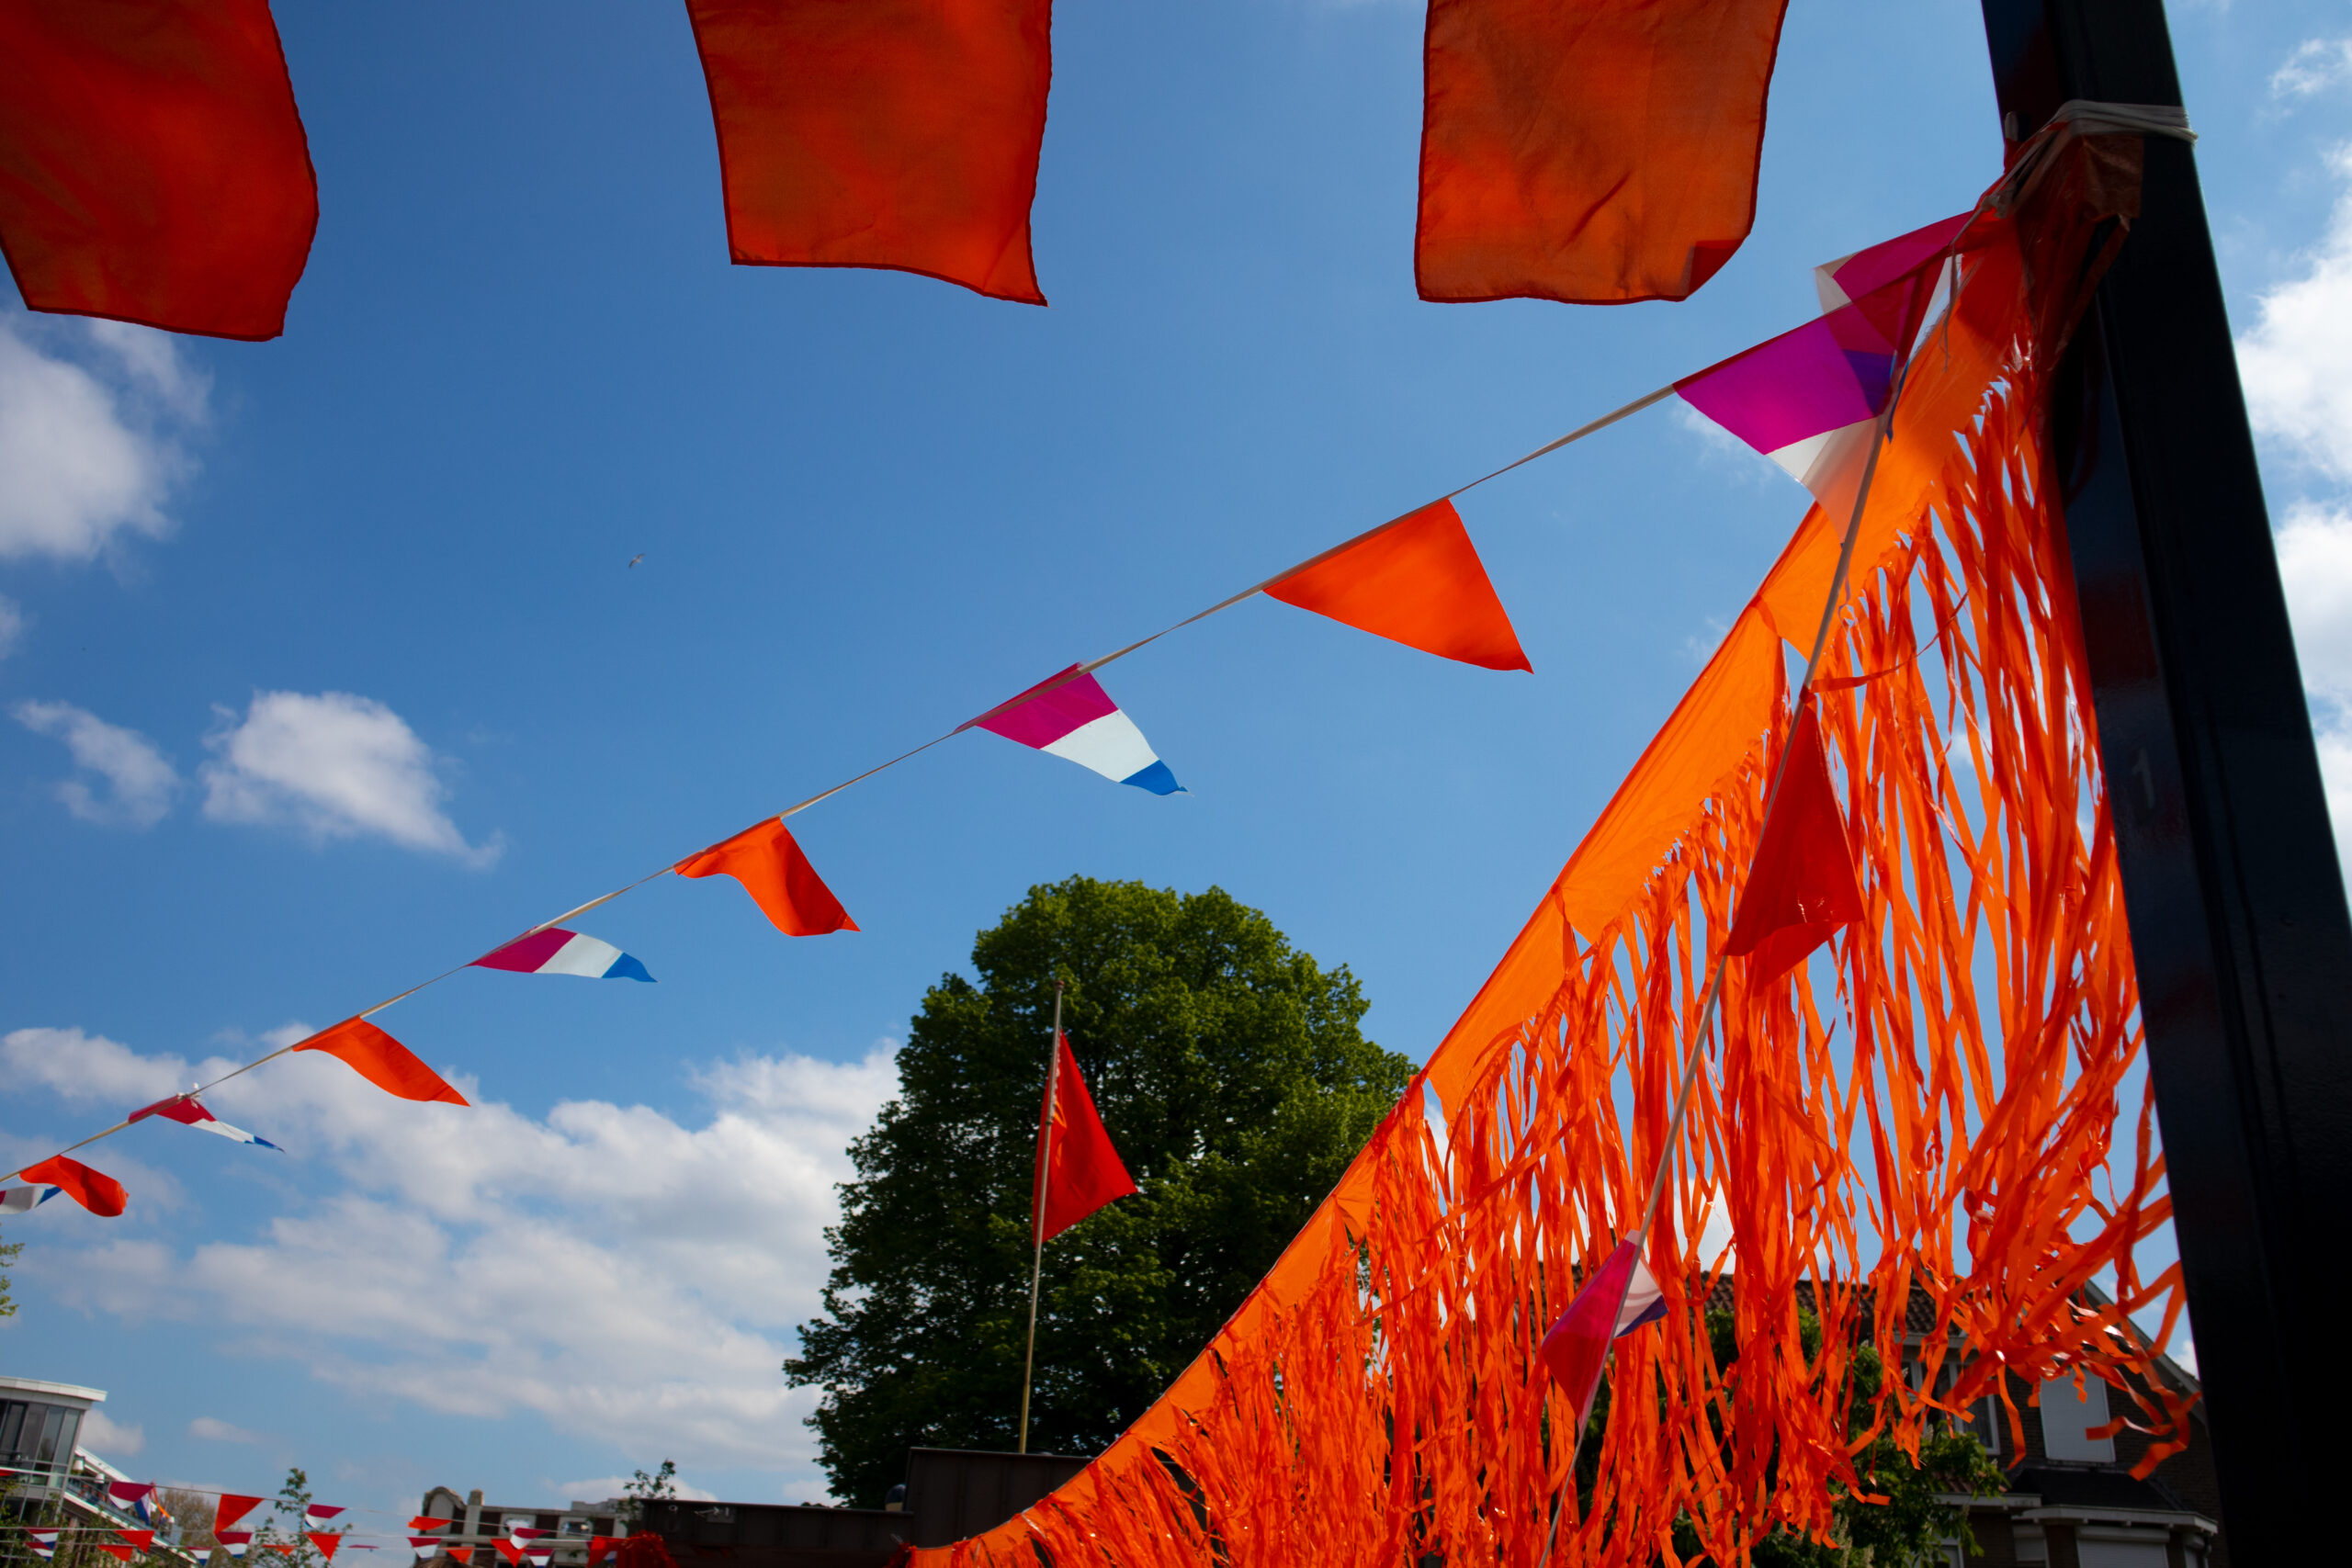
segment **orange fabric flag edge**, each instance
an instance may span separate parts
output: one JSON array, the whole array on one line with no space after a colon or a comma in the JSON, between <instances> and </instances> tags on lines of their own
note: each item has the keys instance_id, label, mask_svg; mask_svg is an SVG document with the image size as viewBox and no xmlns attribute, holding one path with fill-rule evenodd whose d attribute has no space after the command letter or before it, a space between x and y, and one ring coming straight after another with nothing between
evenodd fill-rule
<instances>
[{"instance_id":1,"label":"orange fabric flag edge","mask_svg":"<svg viewBox=\"0 0 2352 1568\"><path fill-rule=\"evenodd\" d=\"M1430 0L1424 41L1424 114L1415 243L1416 285L1423 300L1461 303L1524 297L1592 305L1689 298L1734 255L1753 227L1767 98L1788 0L1589 0L1572 6L1547 0Z\"/></svg>"},{"instance_id":2,"label":"orange fabric flag edge","mask_svg":"<svg viewBox=\"0 0 2352 1568\"><path fill-rule=\"evenodd\" d=\"M456 1089L388 1032L356 1016L292 1047L296 1052L322 1051L339 1059L382 1090L400 1098L423 1102L445 1102L465 1107L470 1103Z\"/></svg>"},{"instance_id":3,"label":"orange fabric flag edge","mask_svg":"<svg viewBox=\"0 0 2352 1568\"><path fill-rule=\"evenodd\" d=\"M267 0L177 4L0 6L0 243L28 309L126 321L169 330L254 342L280 335L288 300L306 266L318 217L316 180L279 38Z\"/></svg>"},{"instance_id":4,"label":"orange fabric flag edge","mask_svg":"<svg viewBox=\"0 0 2352 1568\"><path fill-rule=\"evenodd\" d=\"M1449 500L1440 500L1354 543L1341 547L1262 589L1270 597L1421 651L1491 670L1532 670L1457 511Z\"/></svg>"},{"instance_id":5,"label":"orange fabric flag edge","mask_svg":"<svg viewBox=\"0 0 2352 1568\"><path fill-rule=\"evenodd\" d=\"M56 1186L89 1212L102 1217L119 1217L127 1208L127 1190L119 1181L76 1160L61 1154L19 1172L19 1179L29 1184Z\"/></svg>"},{"instance_id":6,"label":"orange fabric flag edge","mask_svg":"<svg viewBox=\"0 0 2352 1568\"><path fill-rule=\"evenodd\" d=\"M730 260L737 265L867 267L908 272L959 285L988 297L1044 307L1033 263L1030 223L1051 77L1050 0L686 0L718 140Z\"/></svg>"},{"instance_id":7,"label":"orange fabric flag edge","mask_svg":"<svg viewBox=\"0 0 2352 1568\"><path fill-rule=\"evenodd\" d=\"M814 869L780 817L773 818L677 863L673 869L683 877L698 878L722 874L736 878L780 931L790 936L811 936L860 929Z\"/></svg>"},{"instance_id":8,"label":"orange fabric flag edge","mask_svg":"<svg viewBox=\"0 0 2352 1568\"><path fill-rule=\"evenodd\" d=\"M1792 728L1780 787L1761 832L1724 956L1748 956L1748 985L1759 987L1781 977L1843 926L1860 919L1864 913L1849 839L1826 764L1815 704L1808 698Z\"/></svg>"},{"instance_id":9,"label":"orange fabric flag edge","mask_svg":"<svg viewBox=\"0 0 2352 1568\"><path fill-rule=\"evenodd\" d=\"M1040 1243L1050 1240L1117 1199L1138 1190L1121 1160L1090 1094L1065 1035L1057 1035L1056 1070L1041 1107L1036 1181L1032 1211Z\"/></svg>"}]
</instances>

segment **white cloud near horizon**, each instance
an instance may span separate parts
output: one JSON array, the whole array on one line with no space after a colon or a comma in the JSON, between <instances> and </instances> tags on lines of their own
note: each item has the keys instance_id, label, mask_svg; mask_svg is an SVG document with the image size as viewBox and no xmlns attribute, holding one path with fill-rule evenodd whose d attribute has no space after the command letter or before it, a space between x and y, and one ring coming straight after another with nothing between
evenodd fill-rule
<instances>
[{"instance_id":1,"label":"white cloud near horizon","mask_svg":"<svg viewBox=\"0 0 2352 1568\"><path fill-rule=\"evenodd\" d=\"M828 1271L822 1230L837 1217L836 1184L851 1176L845 1147L897 1088L894 1045L880 1042L859 1061L833 1064L790 1053L739 1055L690 1071L704 1113L678 1118L643 1105L563 1100L537 1117L482 1095L478 1081L436 1064L476 1105L420 1105L388 1098L330 1057L297 1056L220 1086L205 1100L220 1116L283 1145L306 1196L245 1235L213 1235L184 1216L150 1233L138 1225L140 1190L125 1221L62 1230L24 1269L66 1303L133 1320L193 1318L218 1351L295 1361L320 1381L369 1400L398 1400L451 1418L535 1414L569 1435L675 1455L683 1468L746 1466L814 1476L814 1440L802 1425L815 1393L788 1390L779 1368ZM159 1098L234 1064L147 1053L77 1029L18 1029L0 1038L0 1104L45 1090L74 1108L114 1110ZM153 1121L129 1136L184 1136L184 1130Z\"/></svg>"},{"instance_id":2,"label":"white cloud near horizon","mask_svg":"<svg viewBox=\"0 0 2352 1568\"><path fill-rule=\"evenodd\" d=\"M190 1422L188 1429L190 1436L204 1440L252 1445L263 1443L266 1439L262 1435L209 1416L196 1417Z\"/></svg>"},{"instance_id":3,"label":"white cloud near horizon","mask_svg":"<svg viewBox=\"0 0 2352 1568\"><path fill-rule=\"evenodd\" d=\"M347 693L255 692L243 716L220 708L221 727L204 742L215 756L199 770L206 790L202 814L216 822L291 826L317 841L372 836L417 851L451 856L479 867L492 863L503 850L498 838L470 845L441 807L447 793L438 758L398 714L381 702Z\"/></svg>"},{"instance_id":4,"label":"white cloud near horizon","mask_svg":"<svg viewBox=\"0 0 2352 1568\"><path fill-rule=\"evenodd\" d=\"M2312 39L2300 45L2270 79L2269 87L2273 98L2298 98L2312 96L2336 85L2352 83L2352 38L2331 39Z\"/></svg>"},{"instance_id":5,"label":"white cloud near horizon","mask_svg":"<svg viewBox=\"0 0 2352 1568\"><path fill-rule=\"evenodd\" d=\"M81 323L79 333L29 330L23 313L0 316L0 559L39 558L72 562L96 559L125 536L163 537L172 526L164 503L191 466L174 435L203 421L209 386L169 334L119 323ZM53 356L33 340L39 335L54 347L76 337L92 351L74 357Z\"/></svg>"},{"instance_id":6,"label":"white cloud near horizon","mask_svg":"<svg viewBox=\"0 0 2352 1568\"><path fill-rule=\"evenodd\" d=\"M103 780L107 790L102 798L83 777L60 780L53 791L75 818L99 825L147 829L164 818L181 781L175 767L153 743L137 731L108 724L85 710L66 703L27 700L15 705L10 714L32 732L62 739L76 767Z\"/></svg>"},{"instance_id":7,"label":"white cloud near horizon","mask_svg":"<svg viewBox=\"0 0 2352 1568\"><path fill-rule=\"evenodd\" d=\"M137 1455L144 1447L143 1427L136 1424L125 1425L110 1419L101 1408L92 1407L85 1414L78 1438L79 1443L103 1458L129 1457Z\"/></svg>"}]
</instances>

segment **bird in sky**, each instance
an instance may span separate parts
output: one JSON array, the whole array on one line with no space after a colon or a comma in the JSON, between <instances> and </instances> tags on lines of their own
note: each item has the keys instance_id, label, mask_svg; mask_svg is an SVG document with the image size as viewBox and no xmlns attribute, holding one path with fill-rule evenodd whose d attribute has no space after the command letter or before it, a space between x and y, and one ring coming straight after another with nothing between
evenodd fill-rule
<instances>
[{"instance_id":1,"label":"bird in sky","mask_svg":"<svg viewBox=\"0 0 2352 1568\"><path fill-rule=\"evenodd\" d=\"M628 567L632 569L645 558L645 552L639 552L627 563Z\"/></svg>"}]
</instances>

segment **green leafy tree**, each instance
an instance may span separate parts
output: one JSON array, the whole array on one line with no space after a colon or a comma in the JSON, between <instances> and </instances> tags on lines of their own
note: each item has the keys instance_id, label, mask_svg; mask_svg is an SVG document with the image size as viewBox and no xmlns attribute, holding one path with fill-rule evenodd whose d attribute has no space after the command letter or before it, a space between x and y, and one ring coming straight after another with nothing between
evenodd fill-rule
<instances>
[{"instance_id":1,"label":"green leafy tree","mask_svg":"<svg viewBox=\"0 0 2352 1568\"><path fill-rule=\"evenodd\" d=\"M634 1530L642 1523L646 1504L659 1500L671 1500L676 1497L675 1481L676 1468L673 1461L664 1458L652 1474L639 1468L624 1488L625 1496L619 1511L624 1521Z\"/></svg>"},{"instance_id":2,"label":"green leafy tree","mask_svg":"<svg viewBox=\"0 0 2352 1568\"><path fill-rule=\"evenodd\" d=\"M321 1568L321 1556L306 1537L306 1512L313 1499L306 1472L299 1467L289 1467L287 1478L271 1506L273 1515L283 1517L284 1525L267 1519L255 1533L255 1546L270 1540L289 1545L293 1550L282 1554L272 1550L266 1554L266 1568ZM256 1551L251 1561L263 1561L265 1554Z\"/></svg>"},{"instance_id":3,"label":"green leafy tree","mask_svg":"<svg viewBox=\"0 0 2352 1568\"><path fill-rule=\"evenodd\" d=\"M903 1474L910 1446L1011 1450L1016 1444L1030 1267L1034 1157L1057 978L1066 983L1065 1026L1099 1110L1140 1192L1109 1206L1046 1247L1030 1444L1032 1451L1099 1452L1199 1352L1322 1200L1409 1079L1410 1064L1364 1039L1358 1026L1367 1005L1353 976L1293 948L1264 915L1216 888L1193 895L1076 877L1035 889L974 944L976 982L951 973L928 991L898 1059L900 1092L849 1150L857 1177L843 1186L821 1316L801 1327L802 1353L784 1365L795 1384L825 1390L811 1423L835 1496L873 1506Z\"/></svg>"},{"instance_id":4,"label":"green leafy tree","mask_svg":"<svg viewBox=\"0 0 2352 1568\"><path fill-rule=\"evenodd\" d=\"M10 1278L4 1270L0 1272L0 1318L11 1317L17 1314L17 1304L13 1299ZM25 1244L18 1242L0 1244L0 1270L11 1266L21 1253Z\"/></svg>"}]
</instances>

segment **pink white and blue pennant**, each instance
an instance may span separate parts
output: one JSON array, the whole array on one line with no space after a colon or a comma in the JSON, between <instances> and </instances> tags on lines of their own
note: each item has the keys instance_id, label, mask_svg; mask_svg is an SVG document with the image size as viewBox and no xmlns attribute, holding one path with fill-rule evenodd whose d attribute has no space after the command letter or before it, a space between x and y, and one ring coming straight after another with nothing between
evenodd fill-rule
<instances>
[{"instance_id":1,"label":"pink white and blue pennant","mask_svg":"<svg viewBox=\"0 0 2352 1568\"><path fill-rule=\"evenodd\" d=\"M62 1190L54 1186L26 1186L0 1190L0 1214L28 1213L59 1193Z\"/></svg>"},{"instance_id":2,"label":"pink white and blue pennant","mask_svg":"<svg viewBox=\"0 0 2352 1568\"><path fill-rule=\"evenodd\" d=\"M28 1543L36 1556L44 1561L53 1560L61 1532L57 1528L28 1528L26 1531Z\"/></svg>"},{"instance_id":3,"label":"pink white and blue pennant","mask_svg":"<svg viewBox=\"0 0 2352 1568\"><path fill-rule=\"evenodd\" d=\"M598 939L559 928L551 928L529 934L472 962L470 965L511 972L651 982L653 978L639 959Z\"/></svg>"},{"instance_id":4,"label":"pink white and blue pennant","mask_svg":"<svg viewBox=\"0 0 2352 1568\"><path fill-rule=\"evenodd\" d=\"M206 1108L190 1095L180 1095L158 1101L132 1112L127 1120L134 1122L151 1116L158 1116L183 1125L243 1144L276 1149L281 1147L259 1136L220 1121Z\"/></svg>"},{"instance_id":5,"label":"pink white and blue pennant","mask_svg":"<svg viewBox=\"0 0 2352 1568\"><path fill-rule=\"evenodd\" d=\"M1779 465L1805 487L1841 527L1852 506L1872 432L1892 389L1894 371L1933 305L1954 243L1970 217L1962 214L1815 268L1822 317L1676 383L1676 391L1690 406Z\"/></svg>"},{"instance_id":6,"label":"pink white and blue pennant","mask_svg":"<svg viewBox=\"0 0 2352 1568\"><path fill-rule=\"evenodd\" d=\"M1114 781L1163 795L1182 792L1181 785L1130 718L1113 702L1094 677L1074 665L986 715L958 728L980 728L1028 747L1065 758Z\"/></svg>"}]
</instances>

